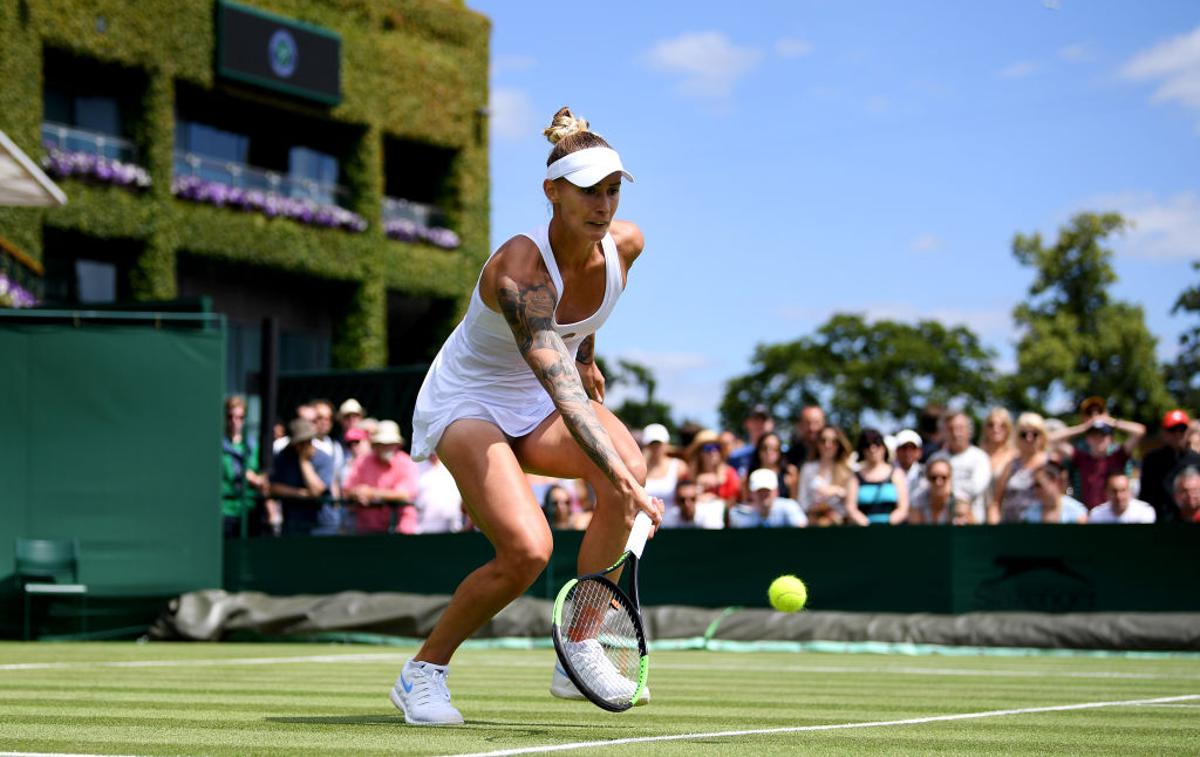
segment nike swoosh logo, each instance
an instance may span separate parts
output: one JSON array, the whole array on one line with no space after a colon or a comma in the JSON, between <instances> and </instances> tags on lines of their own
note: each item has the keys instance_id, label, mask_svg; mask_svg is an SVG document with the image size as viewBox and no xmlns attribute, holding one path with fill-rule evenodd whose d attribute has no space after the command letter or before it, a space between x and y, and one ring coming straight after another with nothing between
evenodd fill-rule
<instances>
[{"instance_id":1,"label":"nike swoosh logo","mask_svg":"<svg viewBox=\"0 0 1200 757\"><path fill-rule=\"evenodd\" d=\"M405 693L411 693L413 686L414 685L406 681L402 669L400 676L400 681Z\"/></svg>"},{"instance_id":2,"label":"nike swoosh logo","mask_svg":"<svg viewBox=\"0 0 1200 757\"><path fill-rule=\"evenodd\" d=\"M566 671L562 668L560 664L556 663L555 668L556 671L565 677L567 675Z\"/></svg>"}]
</instances>

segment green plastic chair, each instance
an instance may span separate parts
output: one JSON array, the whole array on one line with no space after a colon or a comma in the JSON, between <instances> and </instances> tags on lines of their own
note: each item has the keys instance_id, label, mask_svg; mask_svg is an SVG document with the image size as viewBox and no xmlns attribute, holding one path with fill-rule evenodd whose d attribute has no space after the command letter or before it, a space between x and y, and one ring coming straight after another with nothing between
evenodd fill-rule
<instances>
[{"instance_id":1,"label":"green plastic chair","mask_svg":"<svg viewBox=\"0 0 1200 757\"><path fill-rule=\"evenodd\" d=\"M24 597L24 640L31 640L33 599L39 597L79 596L80 600L80 611L81 635L87 635L87 586L78 582L79 546L77 539L64 540L32 539L17 537L15 545L15 572Z\"/></svg>"}]
</instances>

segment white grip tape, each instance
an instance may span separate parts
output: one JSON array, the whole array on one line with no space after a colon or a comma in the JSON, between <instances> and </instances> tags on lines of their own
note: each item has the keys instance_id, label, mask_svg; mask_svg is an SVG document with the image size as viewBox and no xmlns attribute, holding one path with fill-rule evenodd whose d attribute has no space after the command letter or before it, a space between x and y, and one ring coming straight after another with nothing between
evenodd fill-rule
<instances>
[{"instance_id":1,"label":"white grip tape","mask_svg":"<svg viewBox=\"0 0 1200 757\"><path fill-rule=\"evenodd\" d=\"M646 542L648 538L653 525L652 521L646 513L639 511L635 518L625 550L630 552L640 559Z\"/></svg>"}]
</instances>

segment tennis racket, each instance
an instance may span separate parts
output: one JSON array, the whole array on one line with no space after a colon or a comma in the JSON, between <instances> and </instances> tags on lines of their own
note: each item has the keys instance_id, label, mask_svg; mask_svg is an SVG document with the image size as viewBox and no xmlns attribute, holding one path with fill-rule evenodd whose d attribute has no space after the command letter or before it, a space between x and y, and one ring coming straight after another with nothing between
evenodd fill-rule
<instances>
[{"instance_id":1,"label":"tennis racket","mask_svg":"<svg viewBox=\"0 0 1200 757\"><path fill-rule=\"evenodd\" d=\"M552 617L552 638L561 667L581 693L599 707L614 712L627 710L637 702L646 686L648 674L648 654L638 595L638 563L652 526L650 518L640 511L636 517L624 552L616 562L605 570L568 581L557 594ZM626 569L627 593L618 586L622 570Z\"/></svg>"}]
</instances>

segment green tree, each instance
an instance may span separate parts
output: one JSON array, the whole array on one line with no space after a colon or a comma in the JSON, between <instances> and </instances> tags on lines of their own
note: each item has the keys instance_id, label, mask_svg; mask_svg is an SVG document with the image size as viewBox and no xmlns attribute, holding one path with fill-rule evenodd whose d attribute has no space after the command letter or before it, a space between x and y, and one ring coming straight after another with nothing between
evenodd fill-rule
<instances>
[{"instance_id":1,"label":"green tree","mask_svg":"<svg viewBox=\"0 0 1200 757\"><path fill-rule=\"evenodd\" d=\"M1012 246L1014 256L1023 265L1033 268L1035 276L1024 301L1012 313L1018 332L1016 373L1005 380L1004 396L1017 408L1046 411L1048 404L1066 397L1074 406L1086 396L1097 395L1107 398L1112 415L1149 423L1171 403L1155 354L1156 340L1146 328L1142 307L1110 298L1109 287L1118 279L1111 264L1112 252L1101 244L1108 236L1122 231L1128 224L1118 213L1079 213L1059 230L1057 241L1047 247L1039 234L1016 234Z\"/></svg>"},{"instance_id":2,"label":"green tree","mask_svg":"<svg viewBox=\"0 0 1200 757\"><path fill-rule=\"evenodd\" d=\"M602 372L606 379L606 386L610 389L616 386L624 386L640 390L644 395L640 399L633 396L626 397L620 405L612 409L615 415L632 429L640 429L651 423L662 423L674 434L677 427L671 418L672 409L670 405L661 401L656 398L657 380L651 368L631 360L617 359L617 368L597 357L597 361Z\"/></svg>"},{"instance_id":3,"label":"green tree","mask_svg":"<svg viewBox=\"0 0 1200 757\"><path fill-rule=\"evenodd\" d=\"M929 403L965 402L981 407L991 398L994 380L993 352L982 345L978 337L967 327L948 327L933 320L922 320L914 325L888 320L869 322L860 314L835 314L811 336L785 343L757 345L750 373L729 380L720 410L724 426L737 429L750 408L759 403L768 404L778 418L795 418L805 404L816 403L824 407L832 423L856 429L866 413L872 413L871 422L898 423L911 422L920 408Z\"/></svg>"},{"instance_id":4,"label":"green tree","mask_svg":"<svg viewBox=\"0 0 1200 757\"><path fill-rule=\"evenodd\" d=\"M1179 404L1194 411L1200 407L1200 322L1198 322L1179 337L1179 352L1174 362L1167 364L1164 369L1168 390ZM1172 313L1183 311L1194 315L1200 313L1200 284L1195 284L1181 292L1172 309ZM1200 273L1200 261L1193 262L1193 268Z\"/></svg>"}]
</instances>

